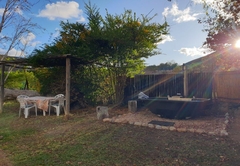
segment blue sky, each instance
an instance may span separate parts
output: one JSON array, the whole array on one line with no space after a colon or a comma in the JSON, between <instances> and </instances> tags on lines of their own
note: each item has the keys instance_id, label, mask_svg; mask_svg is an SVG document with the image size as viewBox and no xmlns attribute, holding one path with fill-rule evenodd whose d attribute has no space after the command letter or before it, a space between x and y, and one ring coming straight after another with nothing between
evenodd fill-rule
<instances>
[{"instance_id":1,"label":"blue sky","mask_svg":"<svg viewBox=\"0 0 240 166\"><path fill-rule=\"evenodd\" d=\"M177 0L170 2L166 0L91 0L91 3L96 5L100 10L102 16L106 15L106 8L110 14L119 14L123 13L125 9L129 9L136 13L138 17L142 14L145 15L151 12L150 16L157 14L153 21L156 22L163 23L165 17L170 26L170 34L166 36L164 41L158 44L158 47L162 53L146 59L146 65L157 65L168 62L173 61L181 65L182 64L210 53L210 50L201 47L206 37L206 33L202 31L204 25L198 24L197 19L204 16L204 11L200 2L202 0ZM58 30L60 29L59 21L82 22L86 22L86 16L84 12L84 2L88 3L88 0L84 1L83 0L69 1L61 0L63 1L51 0L41 0L33 6L30 13L24 13L24 11L18 12L26 17L30 18L46 30L41 30L31 33L27 36L22 37L21 42L28 42L28 48L25 55L28 55L34 48L38 48L43 45L51 43L58 34ZM10 51L8 55L15 56L22 52L16 48ZM10 33L11 29L6 28L0 35L0 37ZM3 7L5 1L0 1L0 16L2 15ZM0 44L0 54L4 54L6 47Z\"/></svg>"}]
</instances>

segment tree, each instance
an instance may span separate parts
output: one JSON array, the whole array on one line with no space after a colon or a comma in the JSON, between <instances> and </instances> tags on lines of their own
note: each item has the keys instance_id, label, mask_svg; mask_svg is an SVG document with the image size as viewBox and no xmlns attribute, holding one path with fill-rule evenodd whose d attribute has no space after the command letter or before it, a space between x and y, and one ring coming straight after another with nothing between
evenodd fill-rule
<instances>
[{"instance_id":1,"label":"tree","mask_svg":"<svg viewBox=\"0 0 240 166\"><path fill-rule=\"evenodd\" d=\"M89 85L91 85L93 89L92 94L96 94L97 91L99 95L104 94L109 94L108 98L112 98L109 100L116 102L121 102L123 95L123 90L125 85L126 77L143 71L144 65L142 58L146 58L160 53L156 44L162 40L161 36L168 34L168 24L165 22L162 24L150 22L155 15L153 17L149 17L149 15L138 17L130 10L125 10L123 14L117 15L112 15L106 11L106 16L102 17L99 12L99 9L94 5L92 6L90 2L89 4L85 4L86 13L88 18L88 24L77 23L61 22L62 31L60 29L60 37L56 39L51 45L47 45L41 50L37 50L33 53L32 58L37 64L40 59L49 56L49 52L52 55L70 54L79 58L88 65L81 66L81 72L78 72L79 67L74 68L72 73L75 73L73 82L78 83L84 80L88 80L85 86L82 83L79 91L83 92L84 90L89 89ZM107 92L102 87L108 87ZM104 81L106 84L102 85ZM103 91L100 91L101 87Z\"/></svg>"},{"instance_id":2,"label":"tree","mask_svg":"<svg viewBox=\"0 0 240 166\"><path fill-rule=\"evenodd\" d=\"M206 9L206 16L204 19L200 20L199 19L199 23L203 23L206 27L205 27L204 31L208 32L208 35L205 43L204 44L208 46L210 48L214 50L220 50L224 48L229 44L234 45L236 41L236 40L240 38L239 31L240 33L240 21L239 17L240 11L240 1L238 0L223 0L213 1L210 3L208 3L204 0L203 0L204 4L204 8Z\"/></svg>"},{"instance_id":3,"label":"tree","mask_svg":"<svg viewBox=\"0 0 240 166\"><path fill-rule=\"evenodd\" d=\"M10 51L14 48L17 50L21 50L22 51L21 55L24 55L24 51L26 50L27 42L21 42L22 38L27 36L31 33L32 33L35 28L40 28L37 24L32 22L31 18L28 18L24 17L23 12L30 12L31 7L34 5L29 2L30 1L24 0L6 0L6 3L3 4L2 9L0 20L0 34L1 34L0 38L0 42L2 47L5 51L4 55L6 55L2 57L2 60L8 55Z\"/></svg>"},{"instance_id":4,"label":"tree","mask_svg":"<svg viewBox=\"0 0 240 166\"><path fill-rule=\"evenodd\" d=\"M171 71L177 68L178 67L180 67L180 65L177 65L179 64L173 61L169 61L171 62L161 63L158 65L151 65L146 67L144 71L147 72L153 72L153 73L157 71L169 71L169 70Z\"/></svg>"},{"instance_id":5,"label":"tree","mask_svg":"<svg viewBox=\"0 0 240 166\"><path fill-rule=\"evenodd\" d=\"M29 44L29 41L25 40L23 40L23 38L27 38L28 36L33 34L34 29L39 28L40 28L37 24L32 22L31 18L26 18L23 14L23 12L28 13L33 6L34 4L26 0L6 0L6 1L0 9L0 15L1 13L0 22L0 48L6 52L1 56L1 60L9 60L6 57L12 49L19 50L20 50L20 56L24 56L25 54L26 49ZM14 66L8 68L8 72L5 77L5 83L11 71L13 70ZM26 81L28 80L26 74L25 76Z\"/></svg>"}]
</instances>

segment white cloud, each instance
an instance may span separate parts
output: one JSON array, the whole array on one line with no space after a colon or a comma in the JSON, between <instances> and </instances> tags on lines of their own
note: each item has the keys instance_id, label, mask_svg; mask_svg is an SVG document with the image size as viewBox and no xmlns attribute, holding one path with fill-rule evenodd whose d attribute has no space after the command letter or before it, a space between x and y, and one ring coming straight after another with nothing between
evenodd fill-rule
<instances>
[{"instance_id":1,"label":"white cloud","mask_svg":"<svg viewBox=\"0 0 240 166\"><path fill-rule=\"evenodd\" d=\"M83 12L80 8L79 10L79 5L77 2L73 1L66 2L62 1L58 1L58 2L45 5L45 9L44 9L40 11L38 17L46 17L51 20L54 20L58 18L62 19L79 18L79 21L85 21L85 20L82 15Z\"/></svg>"},{"instance_id":2,"label":"white cloud","mask_svg":"<svg viewBox=\"0 0 240 166\"><path fill-rule=\"evenodd\" d=\"M168 35L162 35L162 38L163 40L157 44L164 44L165 42L169 42L174 40L172 36Z\"/></svg>"},{"instance_id":3,"label":"white cloud","mask_svg":"<svg viewBox=\"0 0 240 166\"><path fill-rule=\"evenodd\" d=\"M23 45L28 45L34 47L41 42L37 41L35 41L33 40L37 37L32 33L27 33L29 34L25 37L21 37L21 39L20 40Z\"/></svg>"},{"instance_id":4,"label":"white cloud","mask_svg":"<svg viewBox=\"0 0 240 166\"><path fill-rule=\"evenodd\" d=\"M204 47L202 47L198 48L195 47L191 48L182 48L179 50L178 51L182 54L184 54L188 56L193 56L191 57L196 56L203 56L213 52L211 49Z\"/></svg>"},{"instance_id":5,"label":"white cloud","mask_svg":"<svg viewBox=\"0 0 240 166\"><path fill-rule=\"evenodd\" d=\"M15 8L15 12L19 14L20 15L24 14L23 13L23 11L21 9L17 8ZM4 12L5 9L4 8L0 8L0 16L2 16ZM8 11L7 13L9 13Z\"/></svg>"},{"instance_id":6,"label":"white cloud","mask_svg":"<svg viewBox=\"0 0 240 166\"><path fill-rule=\"evenodd\" d=\"M29 34L25 37L21 37L21 39L20 40L23 45L26 45L27 44L36 38L36 36L32 33L27 33Z\"/></svg>"},{"instance_id":7,"label":"white cloud","mask_svg":"<svg viewBox=\"0 0 240 166\"><path fill-rule=\"evenodd\" d=\"M28 35L26 36L21 37L20 40L20 41L22 45L28 45L27 50L22 51L20 47L18 51L16 48L11 49L8 53L8 56L15 56L13 57L25 56L26 51L30 49L30 47L34 47L38 44L42 42L36 41L34 41L36 37L33 33L28 33ZM5 55L7 51L6 43L5 42L3 46L2 44L2 48L0 48L0 55ZM2 36L0 33L0 37Z\"/></svg>"},{"instance_id":8,"label":"white cloud","mask_svg":"<svg viewBox=\"0 0 240 166\"><path fill-rule=\"evenodd\" d=\"M60 29L58 28L56 28L54 33L52 35L53 38L57 38L56 37L60 36Z\"/></svg>"},{"instance_id":9,"label":"white cloud","mask_svg":"<svg viewBox=\"0 0 240 166\"><path fill-rule=\"evenodd\" d=\"M170 9L169 7L165 8L163 12L162 11L162 15L166 17L169 16L174 16L174 19L173 20L179 23L183 22L192 21L196 20L198 15L200 14L191 14L190 8L189 7L183 10L179 10L177 5L175 2L173 5L172 3L172 8Z\"/></svg>"},{"instance_id":10,"label":"white cloud","mask_svg":"<svg viewBox=\"0 0 240 166\"><path fill-rule=\"evenodd\" d=\"M214 3L214 0L192 0L192 2L194 2L196 4L204 4L202 3L212 4L213 1Z\"/></svg>"},{"instance_id":11,"label":"white cloud","mask_svg":"<svg viewBox=\"0 0 240 166\"><path fill-rule=\"evenodd\" d=\"M24 54L21 50L17 50L13 48L13 49L10 50L8 54L8 56L18 57L23 56L24 56ZM0 54L4 55L6 52L6 50L0 48Z\"/></svg>"},{"instance_id":12,"label":"white cloud","mask_svg":"<svg viewBox=\"0 0 240 166\"><path fill-rule=\"evenodd\" d=\"M4 8L0 8L0 14L2 17L4 10Z\"/></svg>"},{"instance_id":13,"label":"white cloud","mask_svg":"<svg viewBox=\"0 0 240 166\"><path fill-rule=\"evenodd\" d=\"M205 4L207 5L218 12L223 16L227 18L229 17L233 17L232 16L231 14L228 14L221 9L225 6L223 2L219 1L221 2L214 0L193 0L191 1L195 3L193 4ZM235 2L230 2L228 5L229 9L227 10L230 10L230 6L233 6L230 4Z\"/></svg>"}]
</instances>

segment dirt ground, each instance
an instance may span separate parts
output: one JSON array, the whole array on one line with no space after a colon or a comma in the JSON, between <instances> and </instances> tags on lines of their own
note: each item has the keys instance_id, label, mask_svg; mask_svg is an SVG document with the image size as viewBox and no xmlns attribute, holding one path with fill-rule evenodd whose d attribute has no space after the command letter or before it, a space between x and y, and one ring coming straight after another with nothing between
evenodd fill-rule
<instances>
[{"instance_id":1,"label":"dirt ground","mask_svg":"<svg viewBox=\"0 0 240 166\"><path fill-rule=\"evenodd\" d=\"M218 116L205 116L197 118L184 120L170 119L162 118L159 116L152 113L147 109L141 111L133 113L130 112L110 118L109 119L110 122L122 123L126 123L138 125L147 126L149 122L153 121L163 123L172 123L174 128L177 129L184 131L186 130L192 132L199 131L197 132L208 133L216 133L216 135L221 134L221 131L225 130L226 131L227 124L225 122L226 119L224 115Z\"/></svg>"},{"instance_id":2,"label":"dirt ground","mask_svg":"<svg viewBox=\"0 0 240 166\"><path fill-rule=\"evenodd\" d=\"M12 165L10 161L6 156L4 152L0 149L0 166L12 166Z\"/></svg>"},{"instance_id":3,"label":"dirt ground","mask_svg":"<svg viewBox=\"0 0 240 166\"><path fill-rule=\"evenodd\" d=\"M230 124L228 128L228 130L229 136L232 140L240 143L240 111L235 111L233 119L232 119Z\"/></svg>"}]
</instances>

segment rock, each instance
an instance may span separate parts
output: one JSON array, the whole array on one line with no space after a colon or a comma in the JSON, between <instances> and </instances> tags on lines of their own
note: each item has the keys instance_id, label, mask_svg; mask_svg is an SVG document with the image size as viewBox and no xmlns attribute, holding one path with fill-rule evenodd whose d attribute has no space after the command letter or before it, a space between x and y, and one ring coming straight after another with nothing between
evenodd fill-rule
<instances>
[{"instance_id":1,"label":"rock","mask_svg":"<svg viewBox=\"0 0 240 166\"><path fill-rule=\"evenodd\" d=\"M111 122L111 118L105 118L104 117L103 122Z\"/></svg>"},{"instance_id":2,"label":"rock","mask_svg":"<svg viewBox=\"0 0 240 166\"><path fill-rule=\"evenodd\" d=\"M185 128L177 128L177 131L180 132L186 132L188 130Z\"/></svg>"},{"instance_id":3,"label":"rock","mask_svg":"<svg viewBox=\"0 0 240 166\"><path fill-rule=\"evenodd\" d=\"M135 122L134 125L139 126L143 125L142 124L141 122Z\"/></svg>"},{"instance_id":4,"label":"rock","mask_svg":"<svg viewBox=\"0 0 240 166\"><path fill-rule=\"evenodd\" d=\"M142 126L147 127L149 125L146 123L142 123Z\"/></svg>"},{"instance_id":5,"label":"rock","mask_svg":"<svg viewBox=\"0 0 240 166\"><path fill-rule=\"evenodd\" d=\"M226 130L221 130L220 133L221 136L228 136L228 134Z\"/></svg>"},{"instance_id":6,"label":"rock","mask_svg":"<svg viewBox=\"0 0 240 166\"><path fill-rule=\"evenodd\" d=\"M131 125L135 123L132 121L127 122Z\"/></svg>"},{"instance_id":7,"label":"rock","mask_svg":"<svg viewBox=\"0 0 240 166\"><path fill-rule=\"evenodd\" d=\"M162 129L162 126L158 125L156 125L155 128L158 129Z\"/></svg>"},{"instance_id":8,"label":"rock","mask_svg":"<svg viewBox=\"0 0 240 166\"><path fill-rule=\"evenodd\" d=\"M229 123L229 120L225 120L224 123L227 124Z\"/></svg>"},{"instance_id":9,"label":"rock","mask_svg":"<svg viewBox=\"0 0 240 166\"><path fill-rule=\"evenodd\" d=\"M176 131L176 128L172 126L168 128L170 129L168 130L172 131Z\"/></svg>"},{"instance_id":10,"label":"rock","mask_svg":"<svg viewBox=\"0 0 240 166\"><path fill-rule=\"evenodd\" d=\"M214 132L208 132L208 135L216 135L216 133Z\"/></svg>"},{"instance_id":11,"label":"rock","mask_svg":"<svg viewBox=\"0 0 240 166\"><path fill-rule=\"evenodd\" d=\"M169 127L163 126L161 126L161 129L165 130L169 130Z\"/></svg>"},{"instance_id":12,"label":"rock","mask_svg":"<svg viewBox=\"0 0 240 166\"><path fill-rule=\"evenodd\" d=\"M204 130L200 129L198 129L194 131L196 132L194 133L203 134L204 132Z\"/></svg>"},{"instance_id":13,"label":"rock","mask_svg":"<svg viewBox=\"0 0 240 166\"><path fill-rule=\"evenodd\" d=\"M187 129L187 131L194 133L195 131L195 129Z\"/></svg>"},{"instance_id":14,"label":"rock","mask_svg":"<svg viewBox=\"0 0 240 166\"><path fill-rule=\"evenodd\" d=\"M149 129L150 128L154 128L154 125L152 124L148 124Z\"/></svg>"},{"instance_id":15,"label":"rock","mask_svg":"<svg viewBox=\"0 0 240 166\"><path fill-rule=\"evenodd\" d=\"M115 122L116 123L120 123L122 121L120 119L116 119Z\"/></svg>"},{"instance_id":16,"label":"rock","mask_svg":"<svg viewBox=\"0 0 240 166\"><path fill-rule=\"evenodd\" d=\"M116 118L112 118L111 121L111 123L115 123Z\"/></svg>"},{"instance_id":17,"label":"rock","mask_svg":"<svg viewBox=\"0 0 240 166\"><path fill-rule=\"evenodd\" d=\"M126 124L129 122L127 120L123 120L122 122L121 120L121 123Z\"/></svg>"},{"instance_id":18,"label":"rock","mask_svg":"<svg viewBox=\"0 0 240 166\"><path fill-rule=\"evenodd\" d=\"M37 91L29 90L23 90L13 89L9 89L5 88L4 91L4 100L14 100L16 99L18 95L26 95L30 97L34 96L38 96L40 95Z\"/></svg>"}]
</instances>

